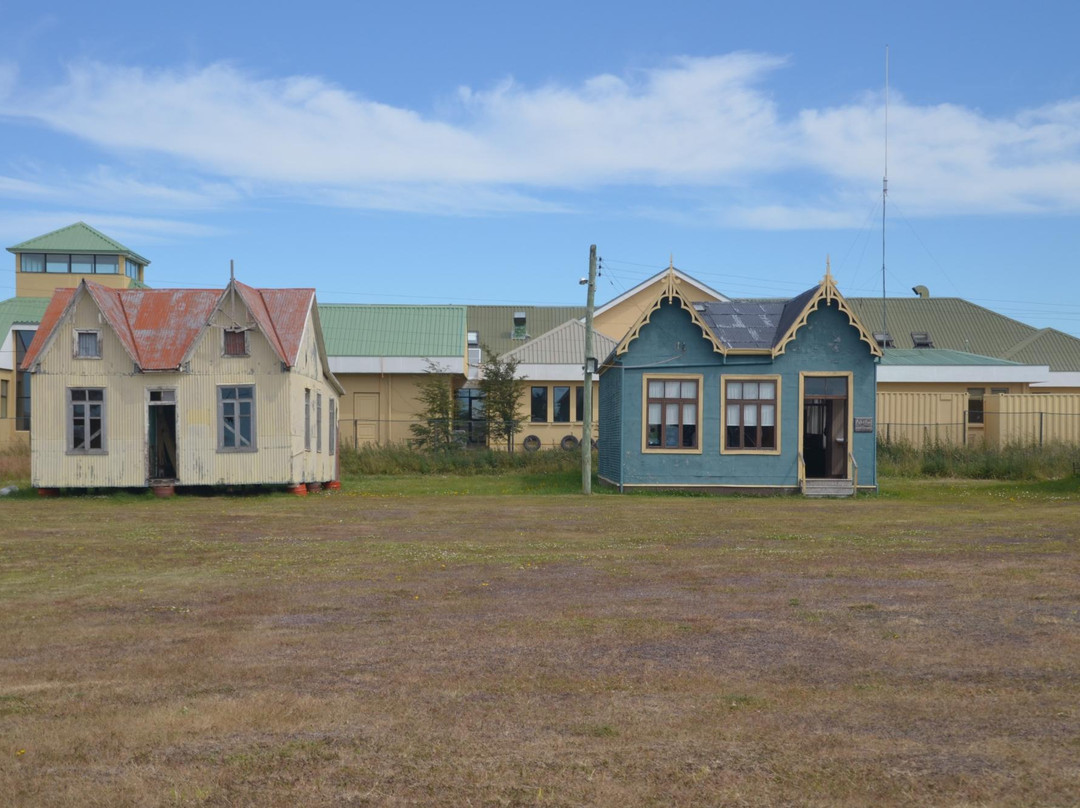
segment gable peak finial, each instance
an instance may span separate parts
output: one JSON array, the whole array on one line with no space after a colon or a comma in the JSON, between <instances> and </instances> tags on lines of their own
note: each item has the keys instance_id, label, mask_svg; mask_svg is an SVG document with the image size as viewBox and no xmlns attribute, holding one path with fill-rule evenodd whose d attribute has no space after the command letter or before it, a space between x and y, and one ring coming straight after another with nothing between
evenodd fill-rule
<instances>
[{"instance_id":1,"label":"gable peak finial","mask_svg":"<svg viewBox=\"0 0 1080 808\"><path fill-rule=\"evenodd\" d=\"M834 281L831 271L830 257L827 253L826 260L826 266L825 281Z\"/></svg>"},{"instance_id":2,"label":"gable peak finial","mask_svg":"<svg viewBox=\"0 0 1080 808\"><path fill-rule=\"evenodd\" d=\"M673 260L673 252L669 254L669 265L668 269L672 270L674 269Z\"/></svg>"}]
</instances>

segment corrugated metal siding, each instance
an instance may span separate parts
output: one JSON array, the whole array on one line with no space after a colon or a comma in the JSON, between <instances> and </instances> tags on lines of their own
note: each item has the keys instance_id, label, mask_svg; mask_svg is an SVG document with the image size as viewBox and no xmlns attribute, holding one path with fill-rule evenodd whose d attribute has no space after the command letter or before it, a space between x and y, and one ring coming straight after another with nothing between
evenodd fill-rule
<instances>
[{"instance_id":1,"label":"corrugated metal siding","mask_svg":"<svg viewBox=\"0 0 1080 808\"><path fill-rule=\"evenodd\" d=\"M178 485L280 484L334 480L334 458L327 450L328 400L336 395L323 376L312 328L306 328L293 373L284 371L277 353L259 331L249 332L248 357L221 357L221 322L214 323L204 334L191 357L189 373L139 373L108 325L100 325L94 305L87 297L76 310L71 321L60 322L53 347L42 357L41 372L33 375L33 406L32 478L37 487L70 487L141 486L147 483L147 389L172 389L176 390ZM105 387L106 455L67 455L67 388L72 387ZM255 385L256 452L218 452L217 412L219 385ZM311 452L304 451L303 388L311 388L313 403L321 391L323 407L321 452L316 451L319 442L313 438ZM77 360L72 357L71 328L102 327L102 360Z\"/></svg>"},{"instance_id":2,"label":"corrugated metal siding","mask_svg":"<svg viewBox=\"0 0 1080 808\"><path fill-rule=\"evenodd\" d=\"M964 443L968 397L967 393L905 392L878 392L877 397L877 435L879 440L891 443L904 443L919 447L936 444L960 445Z\"/></svg>"},{"instance_id":3,"label":"corrugated metal siding","mask_svg":"<svg viewBox=\"0 0 1080 808\"><path fill-rule=\"evenodd\" d=\"M1080 394L1009 394L987 396L984 401L984 419L987 445L1000 447L1012 444L1033 445L1044 445L1058 443L1080 445Z\"/></svg>"}]
</instances>

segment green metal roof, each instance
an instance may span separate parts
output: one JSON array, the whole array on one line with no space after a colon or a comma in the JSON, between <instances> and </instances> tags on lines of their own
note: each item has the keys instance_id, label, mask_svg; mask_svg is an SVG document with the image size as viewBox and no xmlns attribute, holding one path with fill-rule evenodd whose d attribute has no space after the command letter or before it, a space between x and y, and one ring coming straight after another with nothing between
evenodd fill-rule
<instances>
[{"instance_id":1,"label":"green metal roof","mask_svg":"<svg viewBox=\"0 0 1080 808\"><path fill-rule=\"evenodd\" d=\"M1002 359L947 349L884 349L881 365L898 366L1015 366L1023 364Z\"/></svg>"},{"instance_id":2,"label":"green metal roof","mask_svg":"<svg viewBox=\"0 0 1080 808\"><path fill-rule=\"evenodd\" d=\"M584 306L561 307L520 305L516 306L468 306L468 330L478 332L480 343L498 356L520 347L528 340L546 333L569 320L582 318L587 314ZM523 312L526 317L526 339L513 339L513 319L516 312Z\"/></svg>"},{"instance_id":3,"label":"green metal roof","mask_svg":"<svg viewBox=\"0 0 1080 808\"><path fill-rule=\"evenodd\" d=\"M50 298L15 297L0 302L0 343L4 340L11 329L15 324L36 325L41 321Z\"/></svg>"},{"instance_id":4,"label":"green metal roof","mask_svg":"<svg viewBox=\"0 0 1080 808\"><path fill-rule=\"evenodd\" d=\"M1014 361L1030 365L1048 365L1052 371L1080 371L1080 339L1052 329L1038 329L959 298L888 298L886 308L887 327L897 349L912 348L911 332L928 332L935 348L953 350ZM849 298L846 300L870 332L881 332L883 318L881 298Z\"/></svg>"},{"instance_id":5,"label":"green metal roof","mask_svg":"<svg viewBox=\"0 0 1080 808\"><path fill-rule=\"evenodd\" d=\"M319 304L318 309L328 356L442 357L466 355L466 306L430 305Z\"/></svg>"},{"instance_id":6,"label":"green metal roof","mask_svg":"<svg viewBox=\"0 0 1080 808\"><path fill-rule=\"evenodd\" d=\"M7 248L11 253L34 252L114 254L130 257L137 262L147 266L150 262L132 250L83 222L73 224Z\"/></svg>"}]
</instances>

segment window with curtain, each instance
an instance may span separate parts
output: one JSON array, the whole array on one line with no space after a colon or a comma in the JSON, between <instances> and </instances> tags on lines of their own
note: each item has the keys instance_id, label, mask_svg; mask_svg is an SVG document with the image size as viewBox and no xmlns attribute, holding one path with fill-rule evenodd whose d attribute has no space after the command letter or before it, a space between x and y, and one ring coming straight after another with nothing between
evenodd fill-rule
<instances>
[{"instance_id":1,"label":"window with curtain","mask_svg":"<svg viewBox=\"0 0 1080 808\"><path fill-rule=\"evenodd\" d=\"M700 386L696 379L659 378L646 378L647 391L646 400L646 424L645 449L664 450L697 449L699 445L698 419Z\"/></svg>"},{"instance_id":2,"label":"window with curtain","mask_svg":"<svg viewBox=\"0 0 1080 808\"><path fill-rule=\"evenodd\" d=\"M776 380L760 379L724 380L725 388L724 436L726 450L776 450L777 388Z\"/></svg>"}]
</instances>

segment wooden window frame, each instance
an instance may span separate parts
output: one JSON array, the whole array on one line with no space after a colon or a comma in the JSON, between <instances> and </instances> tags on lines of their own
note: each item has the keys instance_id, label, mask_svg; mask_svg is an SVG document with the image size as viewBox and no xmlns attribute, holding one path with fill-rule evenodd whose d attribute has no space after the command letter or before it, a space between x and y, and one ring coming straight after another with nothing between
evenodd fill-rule
<instances>
[{"instance_id":1,"label":"wooden window frame","mask_svg":"<svg viewBox=\"0 0 1080 808\"><path fill-rule=\"evenodd\" d=\"M106 390L101 387L73 387L66 390L66 453L70 455L104 455L108 453L107 440L107 429ZM100 446L92 447L94 435L89 431L93 420L100 421L98 432ZM79 421L82 425L82 442L76 446L76 425ZM89 409L94 404L100 404L100 415L95 419ZM100 393L100 398L91 399L90 393ZM86 398L77 400L76 394L80 394Z\"/></svg>"},{"instance_id":2,"label":"wooden window frame","mask_svg":"<svg viewBox=\"0 0 1080 808\"><path fill-rule=\"evenodd\" d=\"M782 376L769 374L725 374L720 377L720 452L724 455L782 455L782 426L781 411L782 389ZM775 446L756 448L729 448L727 440L728 400L728 382L748 383L771 383L775 384L774 415ZM738 399L741 403L758 405L758 429L760 435L760 406L770 400L760 399Z\"/></svg>"},{"instance_id":3,"label":"wooden window frame","mask_svg":"<svg viewBox=\"0 0 1080 808\"><path fill-rule=\"evenodd\" d=\"M73 358L80 359L93 359L98 360L102 359L102 333L100 329L87 329L77 328L73 330ZM85 334L91 334L95 336L96 354L85 354L80 352L80 337Z\"/></svg>"},{"instance_id":4,"label":"wooden window frame","mask_svg":"<svg viewBox=\"0 0 1080 808\"><path fill-rule=\"evenodd\" d=\"M253 384L227 384L217 386L217 405L218 451L226 453L245 453L257 451L257 387ZM234 404L237 410L232 417L237 421L233 433L238 439L241 435L240 422L246 418L250 423L250 443L246 445L226 445L225 439L226 433L226 419L225 410L227 404ZM240 402L250 400L251 405L250 412L246 417L239 412ZM228 398L224 397L224 391L230 389L237 390L236 398ZM238 392L243 389L250 389L251 393L250 399L242 398Z\"/></svg>"},{"instance_id":5,"label":"wooden window frame","mask_svg":"<svg viewBox=\"0 0 1080 808\"><path fill-rule=\"evenodd\" d=\"M673 373L669 374L646 374L642 375L641 434L641 450L643 454L653 455L660 454L702 454L705 441L703 430L703 410L704 378L703 374ZM663 419L666 414L668 404L675 403L679 405L681 435L683 407L691 400L687 398L670 399L666 397L650 399L649 392L649 382L696 382L696 445L692 447L682 447L650 446L648 442L649 432L649 419L648 410L650 401L661 404L661 442L665 423Z\"/></svg>"}]
</instances>

